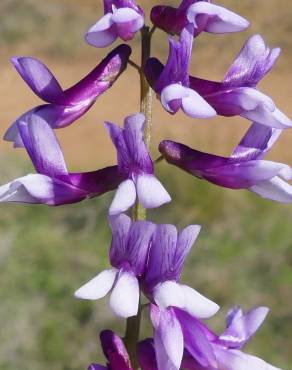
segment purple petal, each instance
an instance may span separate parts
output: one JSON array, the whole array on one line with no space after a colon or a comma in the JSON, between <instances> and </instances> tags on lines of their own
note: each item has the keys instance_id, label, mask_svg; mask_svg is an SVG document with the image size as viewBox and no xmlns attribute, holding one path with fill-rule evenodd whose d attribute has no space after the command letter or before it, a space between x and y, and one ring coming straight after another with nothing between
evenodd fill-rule
<instances>
[{"instance_id":1,"label":"purple petal","mask_svg":"<svg viewBox=\"0 0 292 370\"><path fill-rule=\"evenodd\" d=\"M132 365L131 367L129 356L122 340L118 335L113 332L109 330L103 330L100 335L101 342L104 354L109 362L111 370L133 370Z\"/></svg>"},{"instance_id":2,"label":"purple petal","mask_svg":"<svg viewBox=\"0 0 292 370\"><path fill-rule=\"evenodd\" d=\"M250 191L254 192L264 198L279 202L288 204L292 203L292 186L288 183L276 175L273 179L267 181L263 181L256 184L249 188Z\"/></svg>"},{"instance_id":3,"label":"purple petal","mask_svg":"<svg viewBox=\"0 0 292 370\"><path fill-rule=\"evenodd\" d=\"M163 30L168 33L173 34L180 34L181 31L188 23L185 10L181 12L178 11L178 9L170 6L163 6L159 5L152 8L150 17L153 24L157 27Z\"/></svg>"},{"instance_id":4,"label":"purple petal","mask_svg":"<svg viewBox=\"0 0 292 370\"><path fill-rule=\"evenodd\" d=\"M173 269L175 265L174 261L173 261L175 253L177 241L177 232L176 228L172 225L157 225L157 227L153 237L152 247L150 250L148 264L147 269L144 280L144 287L147 292L151 293L152 289L158 284L164 281L169 280L175 280L178 278L177 273Z\"/></svg>"},{"instance_id":5,"label":"purple petal","mask_svg":"<svg viewBox=\"0 0 292 370\"><path fill-rule=\"evenodd\" d=\"M10 59L14 66L23 79L29 86L33 90L35 94L45 101L51 103L57 103L62 96L63 92L61 87L49 69L40 61L34 58L28 57L14 57Z\"/></svg>"},{"instance_id":6,"label":"purple petal","mask_svg":"<svg viewBox=\"0 0 292 370\"><path fill-rule=\"evenodd\" d=\"M120 215L112 217L109 219L112 232L112 238L110 250L110 260L111 264L117 268L122 268L122 263L127 257L127 246L129 234L132 222L128 216L124 214L120 214Z\"/></svg>"},{"instance_id":7,"label":"purple petal","mask_svg":"<svg viewBox=\"0 0 292 370\"><path fill-rule=\"evenodd\" d=\"M197 320L193 317L184 311L176 308L174 310L177 318L179 321L183 332L185 347L191 355L199 364L203 366L212 368L212 367L216 368L216 361L211 344L209 342L206 332L207 328L204 328L202 324ZM212 336L212 333L209 334Z\"/></svg>"},{"instance_id":8,"label":"purple petal","mask_svg":"<svg viewBox=\"0 0 292 370\"><path fill-rule=\"evenodd\" d=\"M132 180L126 180L121 183L118 188L109 209L109 215L113 216L121 213L129 209L135 203L136 197L136 189L134 184Z\"/></svg>"},{"instance_id":9,"label":"purple petal","mask_svg":"<svg viewBox=\"0 0 292 370\"><path fill-rule=\"evenodd\" d=\"M22 121L18 122L18 128L25 147L32 161L37 172L51 177L61 177L68 175L68 173L63 155L58 141L52 129L45 120L36 114L28 115L26 122Z\"/></svg>"},{"instance_id":10,"label":"purple petal","mask_svg":"<svg viewBox=\"0 0 292 370\"><path fill-rule=\"evenodd\" d=\"M180 275L182 271L184 262L185 262L185 259L190 251L198 236L201 229L201 226L197 225L189 225L189 226L185 228L179 233L177 243L177 248L176 248L174 260L175 260L175 267L176 273Z\"/></svg>"},{"instance_id":11,"label":"purple petal","mask_svg":"<svg viewBox=\"0 0 292 370\"><path fill-rule=\"evenodd\" d=\"M110 305L113 311L117 316L121 317L126 318L137 315L139 303L139 284L137 279L132 272L123 270L121 270L110 297Z\"/></svg>"},{"instance_id":12,"label":"purple petal","mask_svg":"<svg viewBox=\"0 0 292 370\"><path fill-rule=\"evenodd\" d=\"M161 92L161 97L160 95L161 102L164 108L169 112L173 114L177 112L181 107L182 103L182 99L188 97L189 93L187 88L178 83L174 84L171 84L165 87Z\"/></svg>"},{"instance_id":13,"label":"purple petal","mask_svg":"<svg viewBox=\"0 0 292 370\"><path fill-rule=\"evenodd\" d=\"M171 201L171 197L163 186L160 182L155 176L146 174L147 175L139 175L137 179L137 192L138 198L141 203L146 209L155 208L160 206Z\"/></svg>"},{"instance_id":14,"label":"purple petal","mask_svg":"<svg viewBox=\"0 0 292 370\"><path fill-rule=\"evenodd\" d=\"M193 39L193 35L192 33L193 29L191 24L183 29L180 35L179 41L177 41L173 38L169 37L169 54L168 59L164 68L156 84L155 90L160 93L166 86L179 83L184 86L188 86L189 82L189 75L188 70L192 51Z\"/></svg>"},{"instance_id":15,"label":"purple petal","mask_svg":"<svg viewBox=\"0 0 292 370\"><path fill-rule=\"evenodd\" d=\"M235 315L235 316L225 331L220 335L219 339L222 344L232 348L240 348L252 337L262 324L266 317L268 313L268 308L264 307L259 307L250 311L246 314L241 316Z\"/></svg>"},{"instance_id":16,"label":"purple petal","mask_svg":"<svg viewBox=\"0 0 292 370\"><path fill-rule=\"evenodd\" d=\"M106 14L96 23L89 29L85 37L86 41L91 45L96 47L101 48L111 45L116 39L117 37L117 33L114 27L113 26L112 15L113 14L110 13Z\"/></svg>"},{"instance_id":17,"label":"purple petal","mask_svg":"<svg viewBox=\"0 0 292 370\"><path fill-rule=\"evenodd\" d=\"M266 46L264 41L260 35L253 35L246 42L235 60L226 74L223 81L224 85L230 86L256 86L259 81L269 72L275 63L280 53L280 48L270 49Z\"/></svg>"},{"instance_id":18,"label":"purple petal","mask_svg":"<svg viewBox=\"0 0 292 370\"><path fill-rule=\"evenodd\" d=\"M88 368L88 370L107 370L108 368L104 366L96 364L91 364Z\"/></svg>"},{"instance_id":19,"label":"purple petal","mask_svg":"<svg viewBox=\"0 0 292 370\"><path fill-rule=\"evenodd\" d=\"M131 53L131 49L128 45L122 44L113 49L98 65L81 80L76 84L64 91L64 99L63 104L68 105L91 105L96 99L100 95L112 86L122 72L126 69L128 60Z\"/></svg>"},{"instance_id":20,"label":"purple petal","mask_svg":"<svg viewBox=\"0 0 292 370\"><path fill-rule=\"evenodd\" d=\"M114 284L118 270L114 269L109 270L105 270L100 273L77 290L74 294L75 297L81 299L93 300L97 300L105 296L112 288Z\"/></svg>"},{"instance_id":21,"label":"purple petal","mask_svg":"<svg viewBox=\"0 0 292 370\"><path fill-rule=\"evenodd\" d=\"M138 222L133 222L129 231L128 236L126 253L126 259L131 265L132 269L136 276L140 276L144 273L148 256L149 250L151 243L153 234L156 228L156 225L150 222L146 221L136 221Z\"/></svg>"},{"instance_id":22,"label":"purple petal","mask_svg":"<svg viewBox=\"0 0 292 370\"><path fill-rule=\"evenodd\" d=\"M273 366L254 356L246 354L240 351L236 350L228 350L222 349L214 345L214 349L219 368L221 367L227 370L244 370L248 369L263 370L281 370Z\"/></svg>"},{"instance_id":23,"label":"purple petal","mask_svg":"<svg viewBox=\"0 0 292 370\"><path fill-rule=\"evenodd\" d=\"M158 370L156 359L155 349L153 339L148 338L138 343L138 359L142 370Z\"/></svg>"},{"instance_id":24,"label":"purple petal","mask_svg":"<svg viewBox=\"0 0 292 370\"><path fill-rule=\"evenodd\" d=\"M153 174L153 164L144 141L144 132L145 116L142 114L133 114L125 119L124 129L112 123L106 122L106 127L117 150L118 165L121 173L127 178L135 179L139 174L144 173Z\"/></svg>"},{"instance_id":25,"label":"purple petal","mask_svg":"<svg viewBox=\"0 0 292 370\"><path fill-rule=\"evenodd\" d=\"M164 68L164 65L156 58L149 58L146 63L144 70L145 75L149 84L155 92L159 93L161 92L157 90L156 83Z\"/></svg>"},{"instance_id":26,"label":"purple petal","mask_svg":"<svg viewBox=\"0 0 292 370\"><path fill-rule=\"evenodd\" d=\"M281 173L288 177L290 174L290 168L286 165L274 162L261 160L241 161L238 159L221 157L200 152L192 149L182 144L176 143L169 141L163 141L159 146L160 151L168 162L175 165L184 170L200 178L202 178L217 185L234 189L249 188L261 181L268 180Z\"/></svg>"},{"instance_id":27,"label":"purple petal","mask_svg":"<svg viewBox=\"0 0 292 370\"><path fill-rule=\"evenodd\" d=\"M223 33L236 32L241 31L245 29L249 26L249 22L247 20L233 12L228 10L223 7L204 1L198 1L189 7L187 13L187 17L189 22L193 23L197 32L201 32L204 31L212 33Z\"/></svg>"},{"instance_id":28,"label":"purple petal","mask_svg":"<svg viewBox=\"0 0 292 370\"><path fill-rule=\"evenodd\" d=\"M182 361L184 346L184 342L182 330L180 324L177 319L172 309L161 310L160 317L159 326L157 330L163 346L168 358L169 358L173 365L175 369L179 369ZM158 368L162 369L161 365L161 360L160 356L157 356ZM158 338L155 338L155 348L156 346L156 342Z\"/></svg>"},{"instance_id":29,"label":"purple petal","mask_svg":"<svg viewBox=\"0 0 292 370\"><path fill-rule=\"evenodd\" d=\"M241 160L245 160L262 159L265 155L272 147L279 137L283 130L278 129L274 129L260 124L253 123L248 130L238 145L234 150L231 156L233 158Z\"/></svg>"}]
</instances>

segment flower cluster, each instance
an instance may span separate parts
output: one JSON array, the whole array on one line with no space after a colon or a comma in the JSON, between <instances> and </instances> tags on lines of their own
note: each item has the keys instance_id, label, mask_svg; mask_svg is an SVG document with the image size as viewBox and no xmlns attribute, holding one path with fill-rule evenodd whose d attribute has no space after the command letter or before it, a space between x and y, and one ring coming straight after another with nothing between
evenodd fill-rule
<instances>
[{"instance_id":1,"label":"flower cluster","mask_svg":"<svg viewBox=\"0 0 292 370\"><path fill-rule=\"evenodd\" d=\"M174 225L154 223L139 217L137 210L131 219L125 212L133 208L155 209L171 201L170 195L155 175L155 163L152 159L144 135L151 114L148 100L144 111L125 117L124 128L106 121L105 126L117 152L117 164L89 172L75 173L68 171L62 150L53 130L70 125L87 112L101 94L108 90L130 63L138 69L147 91L142 91L142 101L152 87L166 112L176 114L180 109L191 118L209 118L219 115L230 117L238 115L245 118L251 125L229 158L201 152L178 142L163 139L158 146L163 160L199 178L230 189L247 189L265 198L284 203L292 203L292 187L287 181L292 179L292 170L288 165L263 159L283 131L292 126L291 120L280 111L270 97L257 89L257 84L270 71L279 55L280 49L269 49L260 35L255 35L249 38L221 82L211 81L188 75L194 39L204 32L216 34L243 31L249 26L248 21L233 12L206 0L183 0L177 8L163 5L155 6L151 12L152 30L145 26L145 12L132 0L104 0L104 14L88 31L85 38L90 45L101 48L111 45L116 39L131 40L140 29L148 43L155 29L159 28L169 34L169 55L165 65L144 50L141 68L130 60L131 48L124 44L116 47L86 77L64 91L49 69L39 60L29 57L14 57L11 62L25 82L45 103L22 114L7 130L4 139L26 150L37 172L16 179L0 187L0 202L38 203L54 206L75 203L116 189L108 214L112 235L109 256L111 267L99 273L75 292L76 298L96 300L110 294L109 304L114 314L122 318L139 318L142 292L146 302L143 308L148 309L153 328L153 337L135 343L134 353L126 351L130 344L111 331L106 330L101 333L101 343L108 362L106 366L91 364L89 370L129 370L137 368L137 359L142 370L214 370L224 369L277 370L273 366L254 356L240 351L262 324L269 309L259 306L245 314L238 306L229 311L224 332L219 335L213 332L204 321L217 313L219 306L192 288L180 282L184 262L200 232L200 225L191 225L179 232Z\"/></svg>"}]
</instances>

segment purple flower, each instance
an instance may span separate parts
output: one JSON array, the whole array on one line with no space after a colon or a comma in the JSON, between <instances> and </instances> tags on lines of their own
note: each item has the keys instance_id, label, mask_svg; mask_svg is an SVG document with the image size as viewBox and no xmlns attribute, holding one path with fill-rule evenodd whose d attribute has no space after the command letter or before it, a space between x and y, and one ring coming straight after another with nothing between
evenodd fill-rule
<instances>
[{"instance_id":1,"label":"purple flower","mask_svg":"<svg viewBox=\"0 0 292 370\"><path fill-rule=\"evenodd\" d=\"M163 224L158 225L154 234L152 244L150 251L146 270L142 282L142 286L145 293L149 298L163 309L173 306L182 308L197 317L204 318L212 316L217 311L219 307L208 299L204 297L193 289L185 285L179 284L184 262L198 235L201 227L197 225L190 225L178 233L176 226Z\"/></svg>"},{"instance_id":2,"label":"purple flower","mask_svg":"<svg viewBox=\"0 0 292 370\"><path fill-rule=\"evenodd\" d=\"M270 370L279 370L279 369L254 356L243 353L241 349L250 339L262 324L268 312L268 308L260 307L252 310L245 314L237 307L231 310L227 317L227 329L219 336L214 333L202 322L180 309L173 308L172 313L161 312L156 306L151 307L152 320L154 327L154 343L149 339L139 344L139 357L141 364L143 370L176 370L180 369L193 370L214 370L218 369L235 370L243 369ZM145 355L153 356L155 350L156 356L156 368L154 361L147 362ZM181 347L178 351L178 345Z\"/></svg>"},{"instance_id":3,"label":"purple flower","mask_svg":"<svg viewBox=\"0 0 292 370\"><path fill-rule=\"evenodd\" d=\"M178 8L175 8L171 6L164 6L160 5L153 8L151 12L151 20L154 25L168 33L175 34L179 34L188 23L192 23L194 26L193 35L198 36L201 32L218 33L218 34L242 31L249 26L249 22L245 19L235 13L228 10L223 7L213 4L209 1L187 0L183 0Z\"/></svg>"},{"instance_id":4,"label":"purple flower","mask_svg":"<svg viewBox=\"0 0 292 370\"><path fill-rule=\"evenodd\" d=\"M145 122L145 118L143 114L137 114L126 117L123 129L114 124L110 123L105 123L117 151L118 168L121 174L125 179L119 186L109 210L109 215L115 215L125 211L135 204L136 196L145 208L154 208L171 201L171 199L168 193L154 175L154 170L153 163L149 154L143 138L143 133Z\"/></svg>"},{"instance_id":5,"label":"purple flower","mask_svg":"<svg viewBox=\"0 0 292 370\"><path fill-rule=\"evenodd\" d=\"M132 365L131 367L129 356L122 340L118 335L113 332L109 330L105 330L101 332L100 337L101 342L104 354L108 361L108 365L104 366L96 364L91 364L87 370L133 370Z\"/></svg>"},{"instance_id":6,"label":"purple flower","mask_svg":"<svg viewBox=\"0 0 292 370\"><path fill-rule=\"evenodd\" d=\"M138 313L139 293L139 280L144 273L152 236L156 226L150 222L142 221L132 222L128 216L121 214L121 215L110 218L110 222L112 231L112 241L110 251L110 259L113 269L103 271L75 292L75 297L83 299L96 300L101 298L111 291L110 305L115 314L121 317L127 317L134 316Z\"/></svg>"},{"instance_id":7,"label":"purple flower","mask_svg":"<svg viewBox=\"0 0 292 370\"><path fill-rule=\"evenodd\" d=\"M178 167L195 176L206 180L217 185L233 189L246 189L256 193L262 197L276 201L286 203L292 203L292 186L284 180L292 180L292 169L286 164L264 160L262 159L278 138L282 130L270 128L254 122L239 144L234 150L230 157L223 157L198 151L190 148L182 144L166 140L161 142L159 146L159 150L168 162Z\"/></svg>"},{"instance_id":8,"label":"purple flower","mask_svg":"<svg viewBox=\"0 0 292 370\"><path fill-rule=\"evenodd\" d=\"M104 0L104 16L90 28L85 37L89 44L99 48L108 46L114 42L119 37L125 41L131 40L134 37L136 32L142 28L144 24L144 14L141 8L135 4L134 0Z\"/></svg>"},{"instance_id":9,"label":"purple flower","mask_svg":"<svg viewBox=\"0 0 292 370\"><path fill-rule=\"evenodd\" d=\"M7 184L0 187L0 202L40 203L53 206L78 202L84 199L100 195L116 188L122 180L117 166L109 167L97 171L82 173L69 173L67 169L61 149L53 130L42 118L35 114L25 116L25 121L19 121L18 126L19 132L23 143L32 161L37 173L28 175L17 179Z\"/></svg>"},{"instance_id":10,"label":"purple flower","mask_svg":"<svg viewBox=\"0 0 292 370\"><path fill-rule=\"evenodd\" d=\"M212 117L216 115L215 111L197 92L190 88L189 77L188 71L192 50L193 39L192 34L193 27L190 24L181 31L179 42L170 36L169 41L169 56L166 64L164 68L159 61L157 69L157 60L152 58L148 59L145 69L145 73L149 82L155 91L160 97L161 102L163 106L169 113L174 114L181 108L189 117L204 118Z\"/></svg>"},{"instance_id":11,"label":"purple flower","mask_svg":"<svg viewBox=\"0 0 292 370\"><path fill-rule=\"evenodd\" d=\"M45 65L36 59L28 57L18 57L12 58L12 62L19 73L35 94L49 104L39 106L25 113L14 122L4 136L5 140L14 142L14 146L23 146L18 131L18 122L29 119L25 117L35 113L40 116L49 123L52 128L61 128L69 125L86 113L100 95L112 86L112 85L118 77L125 69L132 49L126 45L120 45L107 55L103 61L83 79L69 89L63 90L53 75Z\"/></svg>"},{"instance_id":12,"label":"purple flower","mask_svg":"<svg viewBox=\"0 0 292 370\"><path fill-rule=\"evenodd\" d=\"M258 83L270 70L273 66L280 52L278 48L270 50L259 35L253 35L246 43L230 68L222 82L216 82L205 80L191 76L185 78L189 81L188 85L191 91L196 91L202 99L206 102L220 115L229 117L237 115L267 126L278 128L290 128L292 125L291 120L280 111L275 105L271 98L259 91L256 87ZM158 89L160 81L164 80L165 71L166 67L155 58L150 58L147 63L146 70L147 79L154 90L158 93L160 93Z\"/></svg>"},{"instance_id":13,"label":"purple flower","mask_svg":"<svg viewBox=\"0 0 292 370\"><path fill-rule=\"evenodd\" d=\"M275 105L272 99L259 91L256 87L260 81L271 69L275 63L280 53L280 48L269 49L260 35L254 35L248 39L226 74L222 82L216 82L204 80L194 77L190 77L190 87L198 92L216 111L220 115L230 117L230 116L239 115L252 121L276 128L290 128L292 124L291 120L282 113Z\"/></svg>"}]
</instances>

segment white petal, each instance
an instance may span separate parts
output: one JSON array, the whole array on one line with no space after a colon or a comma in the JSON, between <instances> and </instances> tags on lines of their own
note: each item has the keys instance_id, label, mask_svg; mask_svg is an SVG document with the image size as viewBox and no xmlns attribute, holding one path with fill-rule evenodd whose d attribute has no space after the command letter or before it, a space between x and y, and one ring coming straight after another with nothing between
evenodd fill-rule
<instances>
[{"instance_id":1,"label":"white petal","mask_svg":"<svg viewBox=\"0 0 292 370\"><path fill-rule=\"evenodd\" d=\"M75 297L81 299L96 300L101 298L105 296L111 289L114 283L116 276L118 270L114 269L106 270L103 271L76 291L74 294Z\"/></svg>"},{"instance_id":2,"label":"white petal","mask_svg":"<svg viewBox=\"0 0 292 370\"><path fill-rule=\"evenodd\" d=\"M206 319L211 317L217 313L220 307L214 302L205 297L199 293L195 290L185 285L181 285L182 292L184 293L185 299L185 310L191 315L201 319Z\"/></svg>"},{"instance_id":3,"label":"white petal","mask_svg":"<svg viewBox=\"0 0 292 370\"><path fill-rule=\"evenodd\" d=\"M189 21L194 24L195 27L197 27L196 17L202 15L209 17L207 24L203 30L212 33L220 33L237 32L245 29L249 26L249 22L245 19L237 14L223 7L203 1L199 1L189 7L187 15Z\"/></svg>"},{"instance_id":4,"label":"white petal","mask_svg":"<svg viewBox=\"0 0 292 370\"><path fill-rule=\"evenodd\" d=\"M126 318L137 315L139 302L139 284L137 279L134 275L124 271L122 271L119 276L111 295L110 300L110 305L115 314L120 317Z\"/></svg>"},{"instance_id":5,"label":"white petal","mask_svg":"<svg viewBox=\"0 0 292 370\"><path fill-rule=\"evenodd\" d=\"M186 114L191 117L198 118L208 118L216 116L216 112L199 94L195 91L189 88L187 88L188 94L188 96L183 98L182 101L182 108L185 113Z\"/></svg>"},{"instance_id":6,"label":"white petal","mask_svg":"<svg viewBox=\"0 0 292 370\"><path fill-rule=\"evenodd\" d=\"M163 186L155 176L146 174L138 176L137 183L137 193L140 203L146 208L153 208L158 207L162 205L171 201L171 197Z\"/></svg>"},{"instance_id":7,"label":"white petal","mask_svg":"<svg viewBox=\"0 0 292 370\"><path fill-rule=\"evenodd\" d=\"M117 34L111 29L112 23L113 25L112 19L112 15L113 14L109 13L105 15L98 21L98 22L89 29L85 37L86 40L89 44L100 48L105 47L110 45L116 40L117 36Z\"/></svg>"},{"instance_id":8,"label":"white petal","mask_svg":"<svg viewBox=\"0 0 292 370\"><path fill-rule=\"evenodd\" d=\"M180 308L184 310L194 317L203 319L208 318L212 316L218 312L219 306L215 303L202 295L195 290L187 286L179 284L173 281L167 281L155 287L154 294L154 299L157 304L162 308L166 308L171 306Z\"/></svg>"},{"instance_id":9,"label":"white petal","mask_svg":"<svg viewBox=\"0 0 292 370\"><path fill-rule=\"evenodd\" d=\"M135 203L136 197L136 189L134 184L132 180L128 179L120 184L116 192L113 200L110 206L109 211L109 215L116 215L121 213L127 210Z\"/></svg>"},{"instance_id":10,"label":"white petal","mask_svg":"<svg viewBox=\"0 0 292 370\"><path fill-rule=\"evenodd\" d=\"M117 23L122 23L131 22L135 21L141 17L141 15L133 9L132 8L124 7L122 8L116 9L113 13L113 14L111 18L112 22Z\"/></svg>"},{"instance_id":11,"label":"white petal","mask_svg":"<svg viewBox=\"0 0 292 370\"><path fill-rule=\"evenodd\" d=\"M183 98L188 96L188 93L187 88L178 83L176 84L172 84L167 86L162 90L160 98L162 104L165 109L171 113L175 113L171 107L171 102L174 101L179 100Z\"/></svg>"},{"instance_id":12,"label":"white petal","mask_svg":"<svg viewBox=\"0 0 292 370\"><path fill-rule=\"evenodd\" d=\"M288 183L276 175L275 177L268 181L261 182L256 185L252 186L249 190L259 195L264 198L284 203L292 203L292 186Z\"/></svg>"}]
</instances>

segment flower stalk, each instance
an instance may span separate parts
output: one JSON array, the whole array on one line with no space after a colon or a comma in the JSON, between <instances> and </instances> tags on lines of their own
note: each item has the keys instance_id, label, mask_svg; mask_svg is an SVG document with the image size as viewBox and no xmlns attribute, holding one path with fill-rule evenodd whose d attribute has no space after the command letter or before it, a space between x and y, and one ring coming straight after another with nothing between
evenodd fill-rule
<instances>
[{"instance_id":1,"label":"flower stalk","mask_svg":"<svg viewBox=\"0 0 292 370\"><path fill-rule=\"evenodd\" d=\"M140 79L140 112L144 114L146 120L144 136L146 146L149 150L151 139L152 118L153 104L153 94L144 72L144 68L151 52L151 40L153 33L149 26L144 26L141 30L141 68L139 69ZM125 344L129 354L133 368L135 370L139 369L139 366L137 358L137 344L139 340L141 315L141 302L140 302L137 316L131 317L127 319L125 338ZM136 201L132 211L132 221L146 220L146 210L139 201Z\"/></svg>"}]
</instances>

